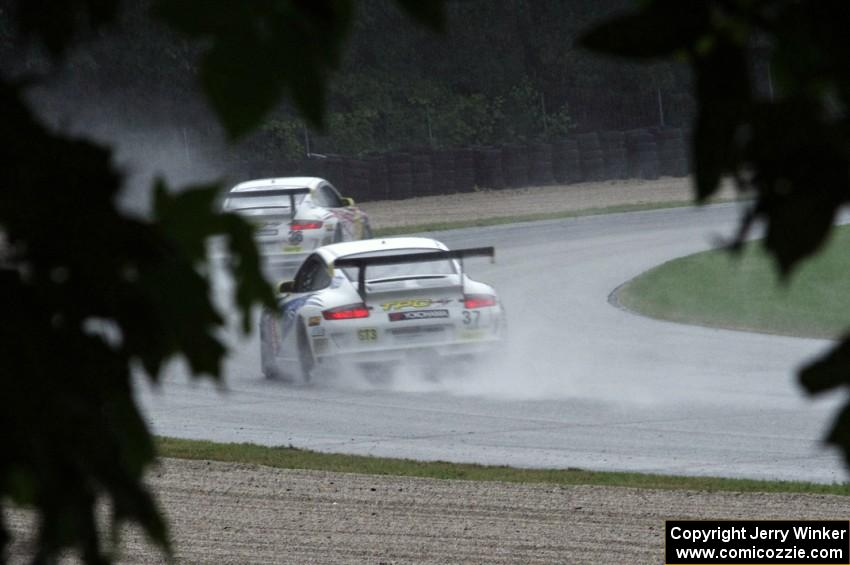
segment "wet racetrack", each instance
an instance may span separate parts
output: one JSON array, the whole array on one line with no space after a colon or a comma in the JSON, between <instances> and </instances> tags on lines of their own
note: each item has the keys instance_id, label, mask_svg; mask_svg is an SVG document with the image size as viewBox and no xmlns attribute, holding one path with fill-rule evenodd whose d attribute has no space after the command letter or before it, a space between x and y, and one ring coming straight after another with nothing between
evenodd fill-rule
<instances>
[{"instance_id":1,"label":"wet racetrack","mask_svg":"<svg viewBox=\"0 0 850 565\"><path fill-rule=\"evenodd\" d=\"M175 364L160 391L140 382L138 387L148 420L158 435L303 447L324 451L534 467L561 467L832 482L845 480L845 473L837 453L819 443L841 397L814 401L803 396L793 373L798 365L826 347L828 342L695 327L653 320L627 312L608 302L612 291L638 273L670 259L714 246L718 237L733 233L738 207L729 203L702 209L682 208L440 232L436 236L451 247L495 245L497 263L471 260L466 267L471 276L493 284L500 292L509 316L510 342L503 357L462 375L454 371L435 381L404 373L380 384L359 375L324 376L309 385L293 385L261 378L257 338L240 342L228 363L225 392L206 382L189 383Z\"/></svg>"}]
</instances>

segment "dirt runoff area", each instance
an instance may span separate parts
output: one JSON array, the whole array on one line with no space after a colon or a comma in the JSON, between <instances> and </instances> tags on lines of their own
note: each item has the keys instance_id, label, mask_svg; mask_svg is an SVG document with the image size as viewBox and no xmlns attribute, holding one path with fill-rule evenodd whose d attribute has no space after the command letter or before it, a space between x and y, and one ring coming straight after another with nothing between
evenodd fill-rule
<instances>
[{"instance_id":1,"label":"dirt runoff area","mask_svg":"<svg viewBox=\"0 0 850 565\"><path fill-rule=\"evenodd\" d=\"M384 201L364 202L361 207L369 214L373 228L383 228L422 224L467 221L480 218L524 216L543 213L576 212L587 210L621 206L675 203L693 203L694 193L689 178L665 177L657 180L635 180L594 182L557 186L534 187L521 189L487 190L450 195L422 197L399 201L388 200ZM730 199L736 195L732 183L725 183L714 199Z\"/></svg>"},{"instance_id":2,"label":"dirt runoff area","mask_svg":"<svg viewBox=\"0 0 850 565\"><path fill-rule=\"evenodd\" d=\"M534 485L365 475L278 469L254 465L167 459L148 476L170 523L178 563L318 563L417 564L488 563L655 564L663 562L664 519L847 519L847 497L823 495L731 493L653 490L616 487ZM165 559L134 530L124 534L120 563L159 563ZM18 536L30 530L27 518L18 512L11 515L10 525ZM28 550L25 544L17 540L11 562L24 562Z\"/></svg>"}]
</instances>

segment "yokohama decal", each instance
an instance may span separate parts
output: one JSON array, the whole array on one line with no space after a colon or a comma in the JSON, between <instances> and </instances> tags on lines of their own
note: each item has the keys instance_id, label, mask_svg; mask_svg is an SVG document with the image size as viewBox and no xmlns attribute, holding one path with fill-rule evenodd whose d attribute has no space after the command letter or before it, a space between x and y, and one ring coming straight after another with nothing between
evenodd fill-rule
<instances>
[{"instance_id":1,"label":"yokohama decal","mask_svg":"<svg viewBox=\"0 0 850 565\"><path fill-rule=\"evenodd\" d=\"M440 318L448 318L449 314L448 310L422 310L418 311L400 312L388 313L389 321L422 320Z\"/></svg>"}]
</instances>

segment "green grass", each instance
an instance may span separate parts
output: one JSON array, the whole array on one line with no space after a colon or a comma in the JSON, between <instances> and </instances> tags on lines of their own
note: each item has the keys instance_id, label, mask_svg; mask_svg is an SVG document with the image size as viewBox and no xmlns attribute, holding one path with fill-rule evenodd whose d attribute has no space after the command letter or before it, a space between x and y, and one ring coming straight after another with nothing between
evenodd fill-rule
<instances>
[{"instance_id":1,"label":"green grass","mask_svg":"<svg viewBox=\"0 0 850 565\"><path fill-rule=\"evenodd\" d=\"M824 251L807 262L784 285L778 278L772 261L762 250L758 241L748 244L741 256L734 256L725 251L709 251L670 261L639 276L620 289L617 299L627 308L654 317L681 322L786 335L825 338L837 338L850 324L850 227L838 227Z\"/></svg>"},{"instance_id":2,"label":"green grass","mask_svg":"<svg viewBox=\"0 0 850 565\"><path fill-rule=\"evenodd\" d=\"M662 202L617 205L606 207L599 207L580 210L540 213L520 215L478 218L471 220L440 222L381 228L376 228L373 232L375 237L385 237L415 233L439 231L472 227L482 227L512 223L536 221L618 213L693 206L693 201L664 201ZM735 199L719 199L711 203L731 202Z\"/></svg>"},{"instance_id":3,"label":"green grass","mask_svg":"<svg viewBox=\"0 0 850 565\"><path fill-rule=\"evenodd\" d=\"M301 469L364 474L421 477L425 478L507 482L528 484L541 483L560 485L595 485L657 489L746 492L793 492L817 494L850 495L850 484L836 484L828 485L799 482L767 481L702 477L682 477L620 472L596 472L573 469L525 469L502 466L490 466L441 462L426 462L410 460L322 453L290 447L267 447L244 443L238 444L158 437L157 442L160 456L190 459L246 463L286 469Z\"/></svg>"}]
</instances>

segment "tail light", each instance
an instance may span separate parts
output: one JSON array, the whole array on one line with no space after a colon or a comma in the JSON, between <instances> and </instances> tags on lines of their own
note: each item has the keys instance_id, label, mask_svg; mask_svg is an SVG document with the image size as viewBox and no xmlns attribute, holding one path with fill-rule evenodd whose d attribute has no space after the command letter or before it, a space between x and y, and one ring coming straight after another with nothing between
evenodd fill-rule
<instances>
[{"instance_id":1,"label":"tail light","mask_svg":"<svg viewBox=\"0 0 850 565\"><path fill-rule=\"evenodd\" d=\"M326 320L339 320L363 318L369 317L369 309L364 303L358 303L325 310L321 313Z\"/></svg>"},{"instance_id":2,"label":"tail light","mask_svg":"<svg viewBox=\"0 0 850 565\"><path fill-rule=\"evenodd\" d=\"M496 297L491 295L477 294L465 295L463 300L465 309L473 309L492 306L496 306Z\"/></svg>"},{"instance_id":3,"label":"tail light","mask_svg":"<svg viewBox=\"0 0 850 565\"><path fill-rule=\"evenodd\" d=\"M323 221L294 221L290 223L290 230L296 231L309 230L320 229L323 225Z\"/></svg>"}]
</instances>

